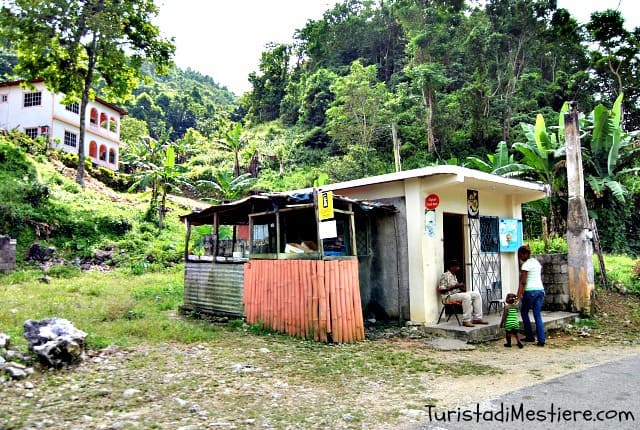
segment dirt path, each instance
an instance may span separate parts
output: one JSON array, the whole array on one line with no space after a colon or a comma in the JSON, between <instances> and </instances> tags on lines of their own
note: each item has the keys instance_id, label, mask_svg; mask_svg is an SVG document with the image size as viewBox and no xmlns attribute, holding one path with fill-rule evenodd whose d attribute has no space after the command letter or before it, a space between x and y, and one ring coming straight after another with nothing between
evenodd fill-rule
<instances>
[{"instance_id":1,"label":"dirt path","mask_svg":"<svg viewBox=\"0 0 640 430\"><path fill-rule=\"evenodd\" d=\"M640 345L601 344L595 339L586 341L562 335L550 338L547 347L504 348L501 341L480 345L470 351L441 351L428 348L428 339L381 339L390 355L404 351L416 361L398 363L408 372L388 374L385 367L365 373L334 372L325 378L309 379L305 365L318 369L319 364L277 349L292 350L266 337L239 340L231 344L196 344L143 345L132 349L115 348L98 353L94 351L79 367L66 371L37 373L25 381L0 383L0 429L132 429L165 428L192 430L214 428L247 429L293 428L298 429L387 429L410 428L426 421L426 405L433 404L440 410L471 404L556 377L631 355L640 353ZM337 367L342 356L352 358L360 351L344 352L337 348L325 354ZM459 374L449 366L467 367ZM426 371L419 368L420 362L429 363ZM366 354L359 366L368 366Z\"/></svg>"},{"instance_id":2,"label":"dirt path","mask_svg":"<svg viewBox=\"0 0 640 430\"><path fill-rule=\"evenodd\" d=\"M550 343L544 348L529 345L522 349L501 347L501 341L474 351L456 353L456 359L464 358L492 365L501 369L504 373L497 375L480 375L455 378L445 377L434 379L430 385L429 397L441 400L439 407L454 407L477 402L563 375L581 370L632 355L640 355L640 347L601 345L590 343L570 346L571 341L564 340L554 345ZM447 359L452 353L444 353L442 358ZM452 398L451 393L457 393Z\"/></svg>"}]
</instances>

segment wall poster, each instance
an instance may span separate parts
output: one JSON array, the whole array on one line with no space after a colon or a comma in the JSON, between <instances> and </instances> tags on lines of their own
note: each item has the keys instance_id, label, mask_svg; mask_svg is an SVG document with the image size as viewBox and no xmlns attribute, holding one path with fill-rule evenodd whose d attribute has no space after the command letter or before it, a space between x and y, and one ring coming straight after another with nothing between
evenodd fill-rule
<instances>
[{"instance_id":1,"label":"wall poster","mask_svg":"<svg viewBox=\"0 0 640 430\"><path fill-rule=\"evenodd\" d=\"M478 191L469 189L467 191L467 202L468 214L469 218L478 218L479 212L479 204Z\"/></svg>"},{"instance_id":2,"label":"wall poster","mask_svg":"<svg viewBox=\"0 0 640 430\"><path fill-rule=\"evenodd\" d=\"M499 227L500 249L501 252L517 252L517 249L523 244L523 239L522 220L510 218L499 218Z\"/></svg>"}]
</instances>

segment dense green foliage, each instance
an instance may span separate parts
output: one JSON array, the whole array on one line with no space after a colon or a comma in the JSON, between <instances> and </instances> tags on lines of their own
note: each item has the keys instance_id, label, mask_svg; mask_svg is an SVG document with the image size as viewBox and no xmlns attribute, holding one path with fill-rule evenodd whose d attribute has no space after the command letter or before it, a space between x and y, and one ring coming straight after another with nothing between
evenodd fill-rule
<instances>
[{"instance_id":1,"label":"dense green foliage","mask_svg":"<svg viewBox=\"0 0 640 430\"><path fill-rule=\"evenodd\" d=\"M166 202L170 215L165 221L163 230L159 233L157 223L146 220L146 202L135 195L120 195L97 183L104 190L96 190L91 185L85 190L64 174L62 164L52 164L46 160L56 158L56 154L40 152L35 155L29 154L19 146L34 141L16 133L0 136L0 215L0 232L17 239L18 246L17 259L22 262L29 247L36 241L41 245L54 247L58 256L73 262L76 257L81 261L91 262L96 250L112 249L116 251L109 263L139 273L179 262L184 254L183 227L175 213L187 213L189 209Z\"/></svg>"},{"instance_id":2,"label":"dense green foliage","mask_svg":"<svg viewBox=\"0 0 640 430\"><path fill-rule=\"evenodd\" d=\"M77 151L79 159L76 181L84 187L84 173L86 112L89 100L98 93L110 98L124 98L135 88L143 61L149 61L155 64L159 70L165 70L169 64L175 48L171 42L161 38L159 29L151 23L151 18L157 14L157 8L152 0L130 0L125 2L108 0L47 0L9 0L4 2L0 11L0 35L8 40L17 54L18 62L14 72L29 82L35 79L43 79L52 91L65 94L67 103L79 103L80 130Z\"/></svg>"},{"instance_id":3,"label":"dense green foliage","mask_svg":"<svg viewBox=\"0 0 640 430\"><path fill-rule=\"evenodd\" d=\"M541 235L541 217L546 217L551 234L561 235L565 227L567 195L564 156L563 115L570 105L585 114L581 120L587 199L591 217L597 220L605 250L640 254L640 186L635 168L639 167L636 130L640 130L639 78L640 30L626 31L623 18L617 10L595 13L584 27L550 0L491 0L484 2L457 0L418 1L414 0L344 0L296 31L294 44L268 44L259 59L258 69L248 77L253 89L238 99L212 79L191 70L172 69L167 77L156 74L152 66L142 67L148 79L134 91L126 105L129 115L121 124L123 170L139 179L158 175L165 163L136 163L136 148L149 137L174 148L175 163L185 175L172 175L172 188L207 200L227 199L233 179L247 173L255 179L253 188L268 191L307 187L324 173L330 182L442 163L461 164L489 172L548 183L553 193L549 200L534 203L524 208L528 235ZM16 62L8 49L0 55L3 71ZM115 177L112 182L121 186L135 182Z\"/></svg>"}]
</instances>

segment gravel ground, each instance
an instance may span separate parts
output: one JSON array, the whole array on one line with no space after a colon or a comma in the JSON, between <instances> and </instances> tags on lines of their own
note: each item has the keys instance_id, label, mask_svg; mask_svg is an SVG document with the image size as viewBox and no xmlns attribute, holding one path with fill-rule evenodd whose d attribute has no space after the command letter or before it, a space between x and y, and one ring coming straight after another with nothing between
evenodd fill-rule
<instances>
[{"instance_id":1,"label":"gravel ground","mask_svg":"<svg viewBox=\"0 0 640 430\"><path fill-rule=\"evenodd\" d=\"M501 341L479 345L474 350L442 351L430 348L429 339L421 336L405 337L376 336L392 350L423 354L426 361L456 366L480 363L491 366L494 371L457 377L457 372L408 372L400 377L379 372L362 377L346 374L313 380L308 379L302 370L307 363L289 363L287 355L277 349L282 347L266 335L246 346L240 338L236 344L224 346L231 354L222 354L219 346L208 344L185 345L181 344L144 345L131 349L112 347L99 351L89 351L85 360L78 366L61 370L36 369L35 373L25 380L0 382L0 429L190 429L287 429L344 428L387 429L408 428L426 420L426 404L437 404L439 410L473 403L552 378L640 352L640 347L596 339L579 339L563 333L552 334L547 347L504 348Z\"/></svg>"}]
</instances>

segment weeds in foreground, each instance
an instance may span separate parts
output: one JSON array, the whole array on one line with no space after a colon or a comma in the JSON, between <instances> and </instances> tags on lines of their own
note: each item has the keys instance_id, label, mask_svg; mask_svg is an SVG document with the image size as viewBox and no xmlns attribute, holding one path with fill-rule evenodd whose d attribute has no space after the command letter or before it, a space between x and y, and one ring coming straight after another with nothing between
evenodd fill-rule
<instances>
[{"instance_id":1,"label":"weeds in foreground","mask_svg":"<svg viewBox=\"0 0 640 430\"><path fill-rule=\"evenodd\" d=\"M176 318L178 306L183 302L182 266L156 273L149 273L133 277L124 272L118 271L109 273L83 272L69 278L65 276L52 278L49 283L38 282L39 270L21 271L5 277L0 277L0 301L4 304L0 309L0 330L12 336L12 342L18 345L26 342L22 337L24 320L54 317L67 318L78 328L88 333L88 348L101 348L111 344L130 346L142 343L155 343L173 341L188 343L211 340L216 337L219 329L203 321Z\"/></svg>"}]
</instances>

